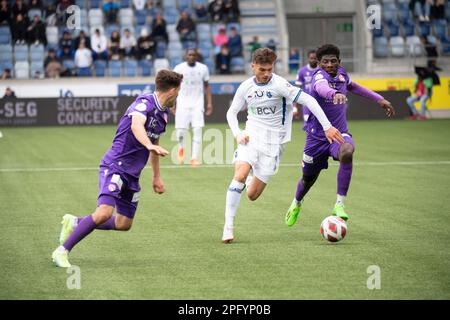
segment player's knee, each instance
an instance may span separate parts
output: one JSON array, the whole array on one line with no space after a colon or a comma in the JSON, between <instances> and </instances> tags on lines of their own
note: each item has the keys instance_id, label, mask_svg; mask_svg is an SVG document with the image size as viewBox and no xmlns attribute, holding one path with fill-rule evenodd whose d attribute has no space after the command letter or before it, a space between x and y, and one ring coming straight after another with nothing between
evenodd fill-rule
<instances>
[{"instance_id":1,"label":"player's knee","mask_svg":"<svg viewBox=\"0 0 450 320\"><path fill-rule=\"evenodd\" d=\"M345 143L341 146L340 151L340 161L343 163L348 163L352 162L353 155L354 149L352 145L348 143Z\"/></svg>"},{"instance_id":2,"label":"player's knee","mask_svg":"<svg viewBox=\"0 0 450 320\"><path fill-rule=\"evenodd\" d=\"M114 209L112 206L106 205L100 205L93 214L92 216L94 223L96 223L98 225L103 223L107 221L112 216Z\"/></svg>"},{"instance_id":3,"label":"player's knee","mask_svg":"<svg viewBox=\"0 0 450 320\"><path fill-rule=\"evenodd\" d=\"M250 201L254 201L258 199L259 198L259 194L255 192L249 192L248 191L247 196Z\"/></svg>"},{"instance_id":4,"label":"player's knee","mask_svg":"<svg viewBox=\"0 0 450 320\"><path fill-rule=\"evenodd\" d=\"M131 229L132 225L131 223L118 223L120 224L116 224L116 229L120 231L129 231Z\"/></svg>"},{"instance_id":5,"label":"player's knee","mask_svg":"<svg viewBox=\"0 0 450 320\"><path fill-rule=\"evenodd\" d=\"M239 182L241 183L245 183L246 179L246 176L243 174L238 172L236 173L235 174L233 178L234 180Z\"/></svg>"}]
</instances>

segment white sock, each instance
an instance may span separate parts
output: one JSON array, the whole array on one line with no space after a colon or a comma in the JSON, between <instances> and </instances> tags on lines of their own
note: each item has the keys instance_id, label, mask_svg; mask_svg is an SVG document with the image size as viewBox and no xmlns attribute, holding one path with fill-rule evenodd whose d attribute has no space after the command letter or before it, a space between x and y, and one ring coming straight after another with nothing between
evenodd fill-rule
<instances>
[{"instance_id":1,"label":"white sock","mask_svg":"<svg viewBox=\"0 0 450 320\"><path fill-rule=\"evenodd\" d=\"M68 250L63 247L65 246L59 246L58 249L59 252L65 252Z\"/></svg>"},{"instance_id":2,"label":"white sock","mask_svg":"<svg viewBox=\"0 0 450 320\"><path fill-rule=\"evenodd\" d=\"M192 151L192 159L195 159L199 160L199 158L198 156L201 148L202 138L202 128L200 127L196 128L193 128L193 132Z\"/></svg>"},{"instance_id":3,"label":"white sock","mask_svg":"<svg viewBox=\"0 0 450 320\"><path fill-rule=\"evenodd\" d=\"M341 195L337 194L337 198L336 205L344 205L344 201L346 196Z\"/></svg>"},{"instance_id":4,"label":"white sock","mask_svg":"<svg viewBox=\"0 0 450 320\"><path fill-rule=\"evenodd\" d=\"M297 206L300 206L302 202L302 200L298 201L294 196L294 200L293 200Z\"/></svg>"},{"instance_id":5,"label":"white sock","mask_svg":"<svg viewBox=\"0 0 450 320\"><path fill-rule=\"evenodd\" d=\"M186 140L187 129L176 129L177 139L178 139L179 147L184 148L185 138Z\"/></svg>"},{"instance_id":6,"label":"white sock","mask_svg":"<svg viewBox=\"0 0 450 320\"><path fill-rule=\"evenodd\" d=\"M233 228L234 224L234 220L236 213L237 208L239 204L242 192L244 188L244 183L239 182L233 179L229 186L226 197L225 223L225 226L229 228Z\"/></svg>"}]
</instances>

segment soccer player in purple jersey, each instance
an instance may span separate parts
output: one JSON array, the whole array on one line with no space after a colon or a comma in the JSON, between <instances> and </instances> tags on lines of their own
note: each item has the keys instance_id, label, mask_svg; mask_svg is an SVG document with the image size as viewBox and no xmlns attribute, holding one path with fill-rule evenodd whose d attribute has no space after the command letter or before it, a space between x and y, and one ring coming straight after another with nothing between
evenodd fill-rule
<instances>
[{"instance_id":1,"label":"soccer player in purple jersey","mask_svg":"<svg viewBox=\"0 0 450 320\"><path fill-rule=\"evenodd\" d=\"M308 52L308 64L299 69L298 72L297 77L295 81L295 85L301 88L305 92L309 94L310 93L312 76L318 68L318 62L315 49ZM311 114L310 110L305 106L303 106L302 111L305 124L310 114ZM298 108L302 105L297 104Z\"/></svg>"},{"instance_id":2,"label":"soccer player in purple jersey","mask_svg":"<svg viewBox=\"0 0 450 320\"><path fill-rule=\"evenodd\" d=\"M328 156L340 162L337 178L337 201L333 210L332 214L347 220L349 215L345 212L344 201L348 191L352 173L352 161L355 148L352 136L348 130L346 117L347 103L346 92L351 92L376 102L385 110L388 117L394 115L395 111L390 102L385 99L380 95L351 81L345 70L340 64L340 51L335 45L327 44L320 47L316 52L319 63L319 69L314 73L311 85L311 94L319 103L333 127L337 128L344 136L345 142L341 144L334 142L330 143L323 134L323 128L312 113L304 127L307 134L302 163L303 176L298 182L295 197L285 217L285 221L288 226L294 225L301 210L303 199L318 177L321 170L328 168Z\"/></svg>"},{"instance_id":3,"label":"soccer player in purple jersey","mask_svg":"<svg viewBox=\"0 0 450 320\"><path fill-rule=\"evenodd\" d=\"M142 170L150 159L153 172L153 188L156 193L161 194L166 190L160 175L159 156L166 156L169 152L159 145L159 138L166 130L169 108L173 107L178 94L183 76L178 73L167 70L161 70L156 75L155 84L156 88L154 94L142 94L131 104L119 122L117 130L111 147L101 159L99 174L99 192L96 209L93 214L78 218L68 214L64 215L62 222L62 229L60 235L60 246L52 253L52 260L59 267L69 267L68 254L74 246L95 229L126 231L131 228L133 220L138 204L140 192L139 178Z\"/></svg>"}]
</instances>

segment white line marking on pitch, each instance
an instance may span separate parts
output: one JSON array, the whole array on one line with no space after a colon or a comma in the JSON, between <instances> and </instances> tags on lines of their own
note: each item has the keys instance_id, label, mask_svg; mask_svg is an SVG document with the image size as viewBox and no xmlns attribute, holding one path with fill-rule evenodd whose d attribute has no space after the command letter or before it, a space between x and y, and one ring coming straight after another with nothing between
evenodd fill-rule
<instances>
[{"instance_id":1,"label":"white line marking on pitch","mask_svg":"<svg viewBox=\"0 0 450 320\"><path fill-rule=\"evenodd\" d=\"M98 167L57 167L55 168L0 168L0 173L23 172L47 172L70 171L89 171L98 170ZM387 166L392 165L409 166L432 165L450 165L450 161L395 161L391 162L357 162L353 164L356 166ZM234 165L228 164L217 164L215 165L201 165L195 168L192 168L188 165L161 165L160 168L163 169L191 169L214 168L230 168ZM282 167L300 167L300 163L287 163L279 165ZM338 164L337 162L333 162L329 164L336 167ZM145 169L149 169L149 166L146 166Z\"/></svg>"}]
</instances>

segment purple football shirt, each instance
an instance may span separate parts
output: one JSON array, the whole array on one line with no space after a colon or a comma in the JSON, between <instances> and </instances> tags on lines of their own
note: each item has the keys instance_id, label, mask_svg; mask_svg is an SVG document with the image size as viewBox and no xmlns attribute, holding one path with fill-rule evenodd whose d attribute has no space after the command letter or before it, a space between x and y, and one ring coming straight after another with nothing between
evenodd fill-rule
<instances>
[{"instance_id":1,"label":"purple football shirt","mask_svg":"<svg viewBox=\"0 0 450 320\"><path fill-rule=\"evenodd\" d=\"M168 116L168 108L163 108L158 101L155 94L143 94L138 96L134 102L129 107L119 122L117 130L111 147L106 153L101 161L101 165L109 165L113 163L118 170L134 177L139 178L141 172L147 163L150 151L140 143L135 137L131 129L132 117L134 115L140 116L146 118L145 127L148 136L153 143L165 132Z\"/></svg>"},{"instance_id":2,"label":"purple football shirt","mask_svg":"<svg viewBox=\"0 0 450 320\"><path fill-rule=\"evenodd\" d=\"M295 83L296 85L301 87L303 91L309 94L310 93L312 77L314 73L318 68L318 67L314 68L314 69L310 67L310 65L309 64L299 69Z\"/></svg>"},{"instance_id":3,"label":"purple football shirt","mask_svg":"<svg viewBox=\"0 0 450 320\"><path fill-rule=\"evenodd\" d=\"M347 87L352 83L344 68L340 66L338 66L337 74L334 78L322 69L320 67L313 75L310 94L316 99L328 118L332 125L342 133L348 133L346 116L347 104L340 104L336 105L333 103L333 99L327 99L319 95L315 87L316 83L326 81L331 88L344 95L347 95ZM304 129L307 133L321 140L327 140L322 127L316 117L312 113L304 127Z\"/></svg>"}]
</instances>

